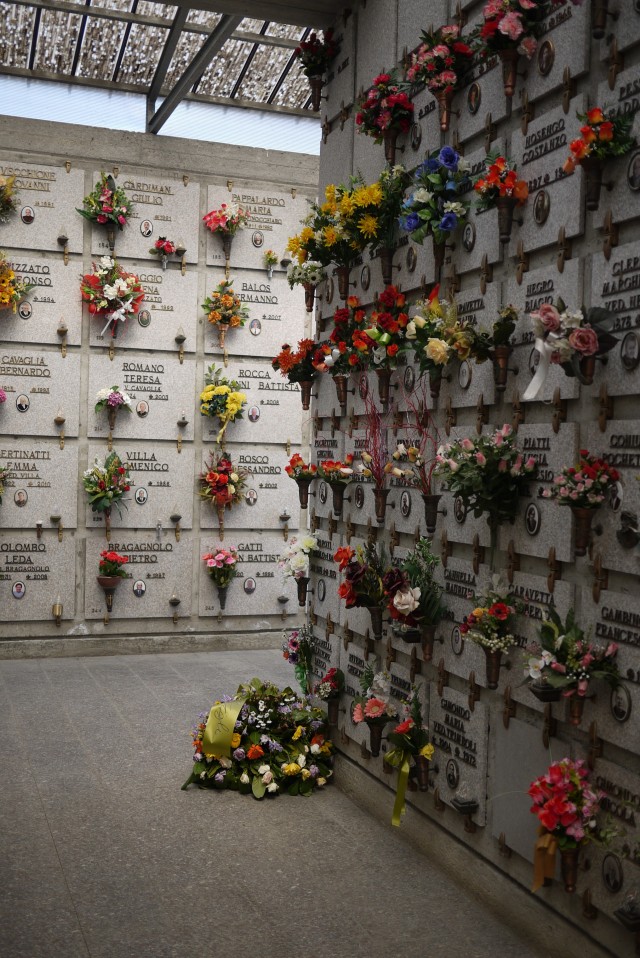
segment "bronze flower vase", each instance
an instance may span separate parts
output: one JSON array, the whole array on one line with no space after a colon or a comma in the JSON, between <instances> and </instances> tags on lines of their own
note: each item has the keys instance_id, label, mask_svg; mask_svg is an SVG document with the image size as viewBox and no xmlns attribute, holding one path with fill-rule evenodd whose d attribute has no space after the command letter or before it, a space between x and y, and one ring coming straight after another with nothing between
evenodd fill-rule
<instances>
[{"instance_id":1,"label":"bronze flower vase","mask_svg":"<svg viewBox=\"0 0 640 958\"><path fill-rule=\"evenodd\" d=\"M430 398L436 399L439 397L442 383L442 367L432 367L428 371Z\"/></svg>"},{"instance_id":2,"label":"bronze flower vase","mask_svg":"<svg viewBox=\"0 0 640 958\"><path fill-rule=\"evenodd\" d=\"M117 588L122 580L122 577L118 576L114 576L98 575L96 578L98 583L104 591L106 607L109 614L112 612L114 595Z\"/></svg>"},{"instance_id":3,"label":"bronze flower vase","mask_svg":"<svg viewBox=\"0 0 640 958\"><path fill-rule=\"evenodd\" d=\"M111 507L107 507L104 511L105 519L105 533L107 542L109 541L111 533Z\"/></svg>"},{"instance_id":4,"label":"bronze flower vase","mask_svg":"<svg viewBox=\"0 0 640 958\"><path fill-rule=\"evenodd\" d=\"M562 694L562 690L549 685L543 681L539 680L530 682L528 687L532 694L540 701L544 703L555 702L559 701Z\"/></svg>"},{"instance_id":5,"label":"bronze flower vase","mask_svg":"<svg viewBox=\"0 0 640 958\"><path fill-rule=\"evenodd\" d=\"M312 477L300 477L295 480L298 486L299 501L301 509L307 509L308 507L309 488L312 481Z\"/></svg>"},{"instance_id":6,"label":"bronze flower vase","mask_svg":"<svg viewBox=\"0 0 640 958\"><path fill-rule=\"evenodd\" d=\"M446 247L446 240L437 241L434 235L432 237L433 250L435 265L435 269L436 279L439 280L445 257Z\"/></svg>"},{"instance_id":7,"label":"bronze flower vase","mask_svg":"<svg viewBox=\"0 0 640 958\"><path fill-rule=\"evenodd\" d=\"M118 406L109 406L107 409L107 413L108 423L110 430L114 430L116 421L119 408Z\"/></svg>"},{"instance_id":8,"label":"bronze flower vase","mask_svg":"<svg viewBox=\"0 0 640 958\"><path fill-rule=\"evenodd\" d=\"M583 385L592 385L595 372L596 356L594 355L590 355L588 356L582 356L579 362L580 380Z\"/></svg>"},{"instance_id":9,"label":"bronze flower vase","mask_svg":"<svg viewBox=\"0 0 640 958\"><path fill-rule=\"evenodd\" d=\"M435 533L436 528L439 502L441 498L441 494L423 494L424 511L427 534L431 536Z\"/></svg>"},{"instance_id":10,"label":"bronze flower vase","mask_svg":"<svg viewBox=\"0 0 640 958\"><path fill-rule=\"evenodd\" d=\"M347 376L339 374L333 377L336 388L337 398L340 406L342 407L346 406L347 400Z\"/></svg>"},{"instance_id":11,"label":"bronze flower vase","mask_svg":"<svg viewBox=\"0 0 640 958\"><path fill-rule=\"evenodd\" d=\"M423 657L423 661L428 662L432 661L433 655L433 649L435 638L436 627L434 626L425 625L422 629L421 638Z\"/></svg>"},{"instance_id":12,"label":"bronze flower vase","mask_svg":"<svg viewBox=\"0 0 640 958\"><path fill-rule=\"evenodd\" d=\"M596 211L599 206L604 172L605 160L597 157L590 157L588 156L579 161L585 175L586 209L589 211Z\"/></svg>"},{"instance_id":13,"label":"bronze flower vase","mask_svg":"<svg viewBox=\"0 0 640 958\"><path fill-rule=\"evenodd\" d=\"M387 405L389 401L390 385L392 370L385 368L376 369L376 374L378 381L378 395L382 405Z\"/></svg>"},{"instance_id":14,"label":"bronze flower vase","mask_svg":"<svg viewBox=\"0 0 640 958\"><path fill-rule=\"evenodd\" d=\"M296 579L298 601L299 607L304 608L306 604L307 590L309 581L309 577L301 577Z\"/></svg>"},{"instance_id":15,"label":"bronze flower vase","mask_svg":"<svg viewBox=\"0 0 640 958\"><path fill-rule=\"evenodd\" d=\"M385 247L380 250L380 258L382 277L384 285L387 286L391 285L393 277L393 257L395 250L392 248Z\"/></svg>"},{"instance_id":16,"label":"bronze flower vase","mask_svg":"<svg viewBox=\"0 0 640 958\"><path fill-rule=\"evenodd\" d=\"M384 726L378 722L366 721L369 728L370 738L370 750L372 757L379 757L382 739L382 735Z\"/></svg>"},{"instance_id":17,"label":"bronze flower vase","mask_svg":"<svg viewBox=\"0 0 640 958\"><path fill-rule=\"evenodd\" d=\"M517 198L513 196L499 196L496 201L496 205L498 212L498 226L500 242L503 244L507 244L511 236L513 224L515 207L519 204Z\"/></svg>"},{"instance_id":18,"label":"bronze flower vase","mask_svg":"<svg viewBox=\"0 0 640 958\"><path fill-rule=\"evenodd\" d=\"M299 383L301 396L302 407L303 411L308 411L310 407L311 391L313 383L311 380L306 380Z\"/></svg>"},{"instance_id":19,"label":"bronze flower vase","mask_svg":"<svg viewBox=\"0 0 640 958\"><path fill-rule=\"evenodd\" d=\"M494 348L491 353L491 357L493 362L494 378L497 393L501 393L506 390L507 378L509 370L508 362L513 350L511 346L505 345L494 346Z\"/></svg>"},{"instance_id":20,"label":"bronze flower vase","mask_svg":"<svg viewBox=\"0 0 640 958\"><path fill-rule=\"evenodd\" d=\"M438 103L439 113L440 128L442 132L448 132L451 118L451 106L454 94L454 87L448 87L435 93L435 96Z\"/></svg>"},{"instance_id":21,"label":"bronze flower vase","mask_svg":"<svg viewBox=\"0 0 640 958\"><path fill-rule=\"evenodd\" d=\"M349 295L349 286L350 266L339 266L334 270L337 277L339 295L345 302Z\"/></svg>"},{"instance_id":22,"label":"bronze flower vase","mask_svg":"<svg viewBox=\"0 0 640 958\"><path fill-rule=\"evenodd\" d=\"M379 524L383 524L385 520L387 502L387 498L390 490L387 488L375 488L373 491L375 503L375 509L376 519Z\"/></svg>"},{"instance_id":23,"label":"bronze flower vase","mask_svg":"<svg viewBox=\"0 0 640 958\"><path fill-rule=\"evenodd\" d=\"M218 327L218 344L220 348L224 350L225 346L225 340L226 334L228 327L226 324L220 324Z\"/></svg>"},{"instance_id":24,"label":"bronze flower vase","mask_svg":"<svg viewBox=\"0 0 640 958\"><path fill-rule=\"evenodd\" d=\"M606 28L606 23L608 12L609 0L592 0L591 9L591 27L593 39L601 39L605 36Z\"/></svg>"},{"instance_id":25,"label":"bronze flower vase","mask_svg":"<svg viewBox=\"0 0 640 958\"><path fill-rule=\"evenodd\" d=\"M338 519L342 514L344 499L345 483L338 480L327 480L332 490L332 505L334 516Z\"/></svg>"},{"instance_id":26,"label":"bronze flower vase","mask_svg":"<svg viewBox=\"0 0 640 958\"><path fill-rule=\"evenodd\" d=\"M327 715L329 726L337 726L339 718L339 696L333 696L327 699Z\"/></svg>"},{"instance_id":27,"label":"bronze flower vase","mask_svg":"<svg viewBox=\"0 0 640 958\"><path fill-rule=\"evenodd\" d=\"M576 556L582 556L586 555L591 536L591 529L594 511L593 509L583 507L571 506L571 510L575 519L575 541L574 552Z\"/></svg>"},{"instance_id":28,"label":"bronze flower vase","mask_svg":"<svg viewBox=\"0 0 640 958\"><path fill-rule=\"evenodd\" d=\"M307 312L309 313L313 312L315 297L315 285L311 283L304 283L305 299L305 307Z\"/></svg>"},{"instance_id":29,"label":"bronze flower vase","mask_svg":"<svg viewBox=\"0 0 640 958\"><path fill-rule=\"evenodd\" d=\"M227 593L228 589L228 585L217 585L217 591L220 608L220 610L224 610L226 606Z\"/></svg>"},{"instance_id":30,"label":"bronze flower vase","mask_svg":"<svg viewBox=\"0 0 640 958\"><path fill-rule=\"evenodd\" d=\"M221 233L222 244L224 256L227 263L230 261L230 257L232 245L233 237L230 233Z\"/></svg>"},{"instance_id":31,"label":"bronze flower vase","mask_svg":"<svg viewBox=\"0 0 640 958\"><path fill-rule=\"evenodd\" d=\"M216 509L219 527L221 541L224 541L224 512L225 508L224 504L218 503L216 505Z\"/></svg>"},{"instance_id":32,"label":"bronze flower vase","mask_svg":"<svg viewBox=\"0 0 640 958\"><path fill-rule=\"evenodd\" d=\"M389 129L383 132L384 155L386 162L391 166L395 165L396 151L396 145L399 131L394 129Z\"/></svg>"},{"instance_id":33,"label":"bronze flower vase","mask_svg":"<svg viewBox=\"0 0 640 958\"><path fill-rule=\"evenodd\" d=\"M483 650L486 658L486 679L488 689L493 690L497 689L500 675L501 659L502 654L501 650L493 650L483 646Z\"/></svg>"},{"instance_id":34,"label":"bronze flower vase","mask_svg":"<svg viewBox=\"0 0 640 958\"><path fill-rule=\"evenodd\" d=\"M375 640L382 640L383 607L379 606L372 606L368 608L371 619L373 636Z\"/></svg>"},{"instance_id":35,"label":"bronze flower vase","mask_svg":"<svg viewBox=\"0 0 640 958\"><path fill-rule=\"evenodd\" d=\"M308 77L311 96L311 104L313 112L317 112L320 110L322 89L323 85L323 78L321 74L317 74Z\"/></svg>"},{"instance_id":36,"label":"bronze flower vase","mask_svg":"<svg viewBox=\"0 0 640 958\"><path fill-rule=\"evenodd\" d=\"M498 51L498 55L502 63L502 68L504 92L507 98L512 98L515 91L517 76L517 67L520 54L515 47Z\"/></svg>"},{"instance_id":37,"label":"bronze flower vase","mask_svg":"<svg viewBox=\"0 0 640 958\"><path fill-rule=\"evenodd\" d=\"M580 725L583 717L585 697L574 693L569 699L569 723L575 727Z\"/></svg>"},{"instance_id":38,"label":"bronze flower vase","mask_svg":"<svg viewBox=\"0 0 640 958\"><path fill-rule=\"evenodd\" d=\"M419 790L423 792L427 792L429 787L429 761L425 756L417 755L416 757L416 774Z\"/></svg>"},{"instance_id":39,"label":"bronze flower vase","mask_svg":"<svg viewBox=\"0 0 640 958\"><path fill-rule=\"evenodd\" d=\"M573 893L576 891L580 846L576 846L575 848L559 849L560 853L560 865L562 878L566 892Z\"/></svg>"}]
</instances>

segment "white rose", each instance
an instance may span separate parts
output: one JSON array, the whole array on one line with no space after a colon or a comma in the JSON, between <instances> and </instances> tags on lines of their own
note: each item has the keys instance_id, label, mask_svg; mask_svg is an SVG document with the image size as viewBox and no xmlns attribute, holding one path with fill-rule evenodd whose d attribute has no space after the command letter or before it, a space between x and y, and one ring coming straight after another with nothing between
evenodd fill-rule
<instances>
[{"instance_id":1,"label":"white rose","mask_svg":"<svg viewBox=\"0 0 640 958\"><path fill-rule=\"evenodd\" d=\"M116 287L108 284L103 285L103 290L106 297L111 300L117 298L118 293Z\"/></svg>"},{"instance_id":2,"label":"white rose","mask_svg":"<svg viewBox=\"0 0 640 958\"><path fill-rule=\"evenodd\" d=\"M115 262L108 256L103 256L100 260L100 264L103 268L108 269L112 268Z\"/></svg>"},{"instance_id":3,"label":"white rose","mask_svg":"<svg viewBox=\"0 0 640 958\"><path fill-rule=\"evenodd\" d=\"M269 768L262 776L261 780L263 784L268 785L273 782L273 773Z\"/></svg>"},{"instance_id":4,"label":"white rose","mask_svg":"<svg viewBox=\"0 0 640 958\"><path fill-rule=\"evenodd\" d=\"M406 338L411 340L416 338L416 326L415 322L411 321L407 325L405 332Z\"/></svg>"},{"instance_id":5,"label":"white rose","mask_svg":"<svg viewBox=\"0 0 640 958\"><path fill-rule=\"evenodd\" d=\"M394 607L403 615L407 615L414 611L419 607L419 601L421 594L420 588L408 588L407 590L399 591L394 595L393 602Z\"/></svg>"},{"instance_id":6,"label":"white rose","mask_svg":"<svg viewBox=\"0 0 640 958\"><path fill-rule=\"evenodd\" d=\"M237 473L233 472L232 472L229 477L231 479L232 483L236 483L239 481L239 477Z\"/></svg>"},{"instance_id":7,"label":"white rose","mask_svg":"<svg viewBox=\"0 0 640 958\"><path fill-rule=\"evenodd\" d=\"M311 745L310 750L311 754L318 754L320 751L320 747L317 743Z\"/></svg>"},{"instance_id":8,"label":"white rose","mask_svg":"<svg viewBox=\"0 0 640 958\"><path fill-rule=\"evenodd\" d=\"M298 765L302 768L305 767L306 763L306 756L302 753L300 753L297 758L296 761Z\"/></svg>"},{"instance_id":9,"label":"white rose","mask_svg":"<svg viewBox=\"0 0 640 958\"><path fill-rule=\"evenodd\" d=\"M249 775L245 772L243 772L240 778L240 782L243 784L249 784L250 780Z\"/></svg>"},{"instance_id":10,"label":"white rose","mask_svg":"<svg viewBox=\"0 0 640 958\"><path fill-rule=\"evenodd\" d=\"M232 763L231 759L225 756L222 756L219 760L221 766L226 769L231 768L232 764Z\"/></svg>"},{"instance_id":11,"label":"white rose","mask_svg":"<svg viewBox=\"0 0 640 958\"><path fill-rule=\"evenodd\" d=\"M317 546L317 539L313 536L305 536L301 541L300 545L302 549L309 551L315 549Z\"/></svg>"},{"instance_id":12,"label":"white rose","mask_svg":"<svg viewBox=\"0 0 640 958\"><path fill-rule=\"evenodd\" d=\"M261 775L265 774L266 772L270 771L270 766L267 764L262 764L258 769L258 773Z\"/></svg>"},{"instance_id":13,"label":"white rose","mask_svg":"<svg viewBox=\"0 0 640 958\"><path fill-rule=\"evenodd\" d=\"M318 777L316 780L316 783L318 787L322 787L326 785L326 778L322 777Z\"/></svg>"},{"instance_id":14,"label":"white rose","mask_svg":"<svg viewBox=\"0 0 640 958\"><path fill-rule=\"evenodd\" d=\"M271 783L267 785L267 791L270 793L274 793L278 791L278 784L275 782L271 782Z\"/></svg>"},{"instance_id":15,"label":"white rose","mask_svg":"<svg viewBox=\"0 0 640 958\"><path fill-rule=\"evenodd\" d=\"M102 401L107 399L112 391L108 388L100 389L96 395L96 402Z\"/></svg>"},{"instance_id":16,"label":"white rose","mask_svg":"<svg viewBox=\"0 0 640 958\"><path fill-rule=\"evenodd\" d=\"M424 317L417 315L412 320L414 324L417 328L423 328L426 324L427 321Z\"/></svg>"},{"instance_id":17,"label":"white rose","mask_svg":"<svg viewBox=\"0 0 640 958\"><path fill-rule=\"evenodd\" d=\"M433 192L428 190L425 188L419 188L414 192L413 199L418 202L424 203L428 203L433 197Z\"/></svg>"}]
</instances>

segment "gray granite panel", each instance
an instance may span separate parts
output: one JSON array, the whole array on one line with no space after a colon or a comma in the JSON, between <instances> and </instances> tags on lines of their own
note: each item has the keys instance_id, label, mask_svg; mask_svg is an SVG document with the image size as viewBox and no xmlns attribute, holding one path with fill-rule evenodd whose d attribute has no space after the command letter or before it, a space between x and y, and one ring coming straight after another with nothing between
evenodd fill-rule
<instances>
[{"instance_id":1,"label":"gray granite panel","mask_svg":"<svg viewBox=\"0 0 640 958\"><path fill-rule=\"evenodd\" d=\"M636 339L640 325L640 260L636 243L629 243L614 249L609 260L600 252L593 255L591 265L591 287L592 305L605 307L615 316L611 331L618 337L619 346L612 349L607 355L607 365L597 363L592 391L596 396L603 383L611 396L625 396L640 391L640 370L635 363L640 351L640 340Z\"/></svg>"},{"instance_id":2,"label":"gray granite panel","mask_svg":"<svg viewBox=\"0 0 640 958\"><path fill-rule=\"evenodd\" d=\"M542 23L536 52L530 61L521 58L524 76L520 77L514 96L514 101L525 91L531 102L546 96L552 91L562 87L565 70L569 69L572 79L577 79L590 70L590 37L591 21L589 5L576 6L568 0L563 0L554 6L550 16Z\"/></svg>"},{"instance_id":3,"label":"gray granite panel","mask_svg":"<svg viewBox=\"0 0 640 958\"><path fill-rule=\"evenodd\" d=\"M58 350L54 351L35 346L8 345L0 353L0 386L8 396L2 407L2 427L7 434L34 436L38 435L58 437L63 429L66 437L78 435L79 419L80 357L78 353L69 353L63 358ZM53 421L58 415L66 420L58 425Z\"/></svg>"},{"instance_id":4,"label":"gray granite panel","mask_svg":"<svg viewBox=\"0 0 640 958\"><path fill-rule=\"evenodd\" d=\"M59 600L63 606L62 619L73 619L75 610L75 546L72 536L64 533L61 543L57 533L48 530L48 517L44 517L46 525L42 537L38 539L35 530L0 533L0 606L2 610L2 634L6 639L11 635L5 623L52 620L52 606Z\"/></svg>"},{"instance_id":5,"label":"gray granite panel","mask_svg":"<svg viewBox=\"0 0 640 958\"><path fill-rule=\"evenodd\" d=\"M62 451L57 441L4 437L0 441L0 467L9 468L0 514L3 528L25 528L34 529L39 521L45 529L50 526L50 515L60 515L64 528L77 528L77 497L69 494L68 489L78 475L78 446L76 442L66 442Z\"/></svg>"},{"instance_id":6,"label":"gray granite panel","mask_svg":"<svg viewBox=\"0 0 640 958\"><path fill-rule=\"evenodd\" d=\"M343 104L347 106L353 103L355 94L355 71L356 67L355 46L355 27L356 19L354 15L349 15L346 19L338 17L334 29L335 40L340 46L339 54L329 68L326 75L326 83L323 90L323 98L321 102L321 113L323 120L327 116L331 121L339 114Z\"/></svg>"},{"instance_id":7,"label":"gray granite panel","mask_svg":"<svg viewBox=\"0 0 640 958\"><path fill-rule=\"evenodd\" d=\"M12 267L19 279L33 284L35 288L18 305L15 313L11 310L3 311L2 318L3 339L7 342L58 344L62 341L56 331L62 322L67 326L66 342L70 345L79 345L81 339L82 305L78 290L77 273L80 263L72 259L66 267L61 259L27 253L10 257Z\"/></svg>"},{"instance_id":8,"label":"gray granite panel","mask_svg":"<svg viewBox=\"0 0 640 958\"><path fill-rule=\"evenodd\" d=\"M62 250L57 236L67 235L69 252L78 253L83 250L83 221L75 209L81 207L84 194L84 173L80 170L71 168L68 174L65 168L42 165L37 162L0 162L0 176L15 176L15 185L18 192L17 210L6 223L0 223L0 248Z\"/></svg>"}]
</instances>

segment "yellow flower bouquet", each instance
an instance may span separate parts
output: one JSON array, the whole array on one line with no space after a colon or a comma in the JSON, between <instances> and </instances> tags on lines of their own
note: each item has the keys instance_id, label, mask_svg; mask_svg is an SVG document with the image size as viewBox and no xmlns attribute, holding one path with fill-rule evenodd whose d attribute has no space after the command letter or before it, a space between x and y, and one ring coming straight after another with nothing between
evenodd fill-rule
<instances>
[{"instance_id":1,"label":"yellow flower bouquet","mask_svg":"<svg viewBox=\"0 0 640 958\"><path fill-rule=\"evenodd\" d=\"M10 264L6 259L6 254L0 250L0 310L11 308L16 312L17 305L20 300L24 298L33 287L34 285L20 280L16 275Z\"/></svg>"},{"instance_id":2,"label":"yellow flower bouquet","mask_svg":"<svg viewBox=\"0 0 640 958\"><path fill-rule=\"evenodd\" d=\"M222 376L222 371L213 364L208 368L205 378L205 387L200 396L200 410L202 414L211 418L217 418L222 425L216 439L219 444L223 438L227 427L232 422L241 418L243 408L246 403L246 395L240 391L239 384L236 380L228 380Z\"/></svg>"}]
</instances>

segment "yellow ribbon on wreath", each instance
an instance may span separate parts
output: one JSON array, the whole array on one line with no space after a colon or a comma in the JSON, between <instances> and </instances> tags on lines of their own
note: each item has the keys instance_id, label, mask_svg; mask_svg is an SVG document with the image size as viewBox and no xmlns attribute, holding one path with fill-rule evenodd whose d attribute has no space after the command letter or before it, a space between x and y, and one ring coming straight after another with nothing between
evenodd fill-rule
<instances>
[{"instance_id":1,"label":"yellow ribbon on wreath","mask_svg":"<svg viewBox=\"0 0 640 958\"><path fill-rule=\"evenodd\" d=\"M394 749L385 754L384 761L399 769L398 779L396 791L396 797L392 814L391 824L397 827L401 825L401 817L405 813L406 806L405 798L409 775L411 752L401 749Z\"/></svg>"},{"instance_id":2,"label":"yellow ribbon on wreath","mask_svg":"<svg viewBox=\"0 0 640 958\"><path fill-rule=\"evenodd\" d=\"M556 864L556 855L558 844L556 837L545 829L540 827L534 850L534 879L531 892L535 892L544 885L546 879L554 879Z\"/></svg>"},{"instance_id":3,"label":"yellow ribbon on wreath","mask_svg":"<svg viewBox=\"0 0 640 958\"><path fill-rule=\"evenodd\" d=\"M210 710L202 740L202 752L208 757L220 758L222 756L230 757L231 749L231 740L235 730L235 725L241 710L246 701L246 696L226 703L217 702Z\"/></svg>"}]
</instances>

